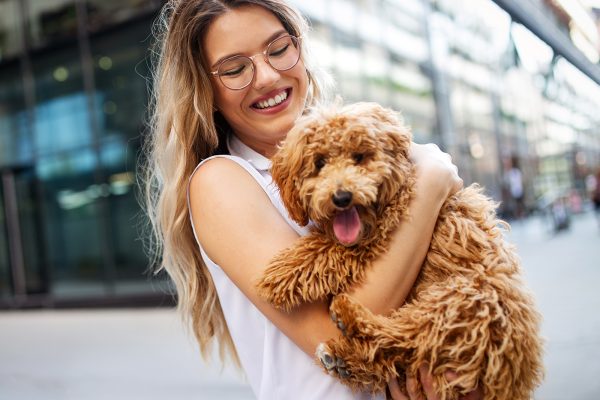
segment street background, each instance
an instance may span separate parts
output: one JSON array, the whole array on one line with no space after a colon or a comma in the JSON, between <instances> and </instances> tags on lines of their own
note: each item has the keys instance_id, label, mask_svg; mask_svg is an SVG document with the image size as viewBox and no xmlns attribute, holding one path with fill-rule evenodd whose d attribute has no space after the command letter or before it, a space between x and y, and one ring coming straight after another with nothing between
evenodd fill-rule
<instances>
[{"instance_id":1,"label":"street background","mask_svg":"<svg viewBox=\"0 0 600 400\"><path fill-rule=\"evenodd\" d=\"M164 271L149 279L149 260L143 244L146 211L138 204L138 167L142 148L152 133L148 124L155 50L155 23L166 0L0 0L0 400L175 399L250 399L254 397L239 372L202 361L191 334L186 334L173 307L172 285ZM547 375L536 399L600 400L599 272L600 230L588 203L600 194L600 0L289 0L307 19L312 29L302 38L318 66L330 74L344 102L373 101L401 112L417 143L435 143L452 156L466 185L477 181L499 205L499 215L514 222L510 239L518 245L526 276L544 316ZM539 214L553 212L554 223Z\"/></svg>"},{"instance_id":2,"label":"street background","mask_svg":"<svg viewBox=\"0 0 600 400\"><path fill-rule=\"evenodd\" d=\"M201 360L192 336L186 334L174 310L167 308L151 309L82 310L76 311L53 310L9 312L0 312L0 400L86 400L91 399L132 400L136 399L211 400L242 400L254 398L241 375L231 368L221 368L218 362L206 363ZM535 395L538 400L594 400L600 398L600 322L598 286L600 279L600 230L592 212L573 217L570 230L554 233L548 220L539 217L513 222L510 240L517 244L522 259L527 281L534 293L544 317L543 334L547 341L545 360L547 370L545 382Z\"/></svg>"}]
</instances>

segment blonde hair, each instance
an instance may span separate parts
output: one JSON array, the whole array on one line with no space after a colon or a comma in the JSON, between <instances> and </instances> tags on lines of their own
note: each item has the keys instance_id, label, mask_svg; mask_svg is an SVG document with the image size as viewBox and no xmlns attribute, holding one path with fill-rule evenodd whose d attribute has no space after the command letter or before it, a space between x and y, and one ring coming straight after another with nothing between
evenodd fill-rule
<instances>
[{"instance_id":1,"label":"blonde hair","mask_svg":"<svg viewBox=\"0 0 600 400\"><path fill-rule=\"evenodd\" d=\"M219 354L222 362L228 352L239 367L239 360L224 318L212 279L202 259L194 237L188 212L187 195L188 180L198 162L214 154L226 152L226 137L231 131L225 119L218 113L213 113L213 93L201 45L208 27L214 19L232 9L247 5L260 6L272 12L291 35L304 36L308 26L300 13L280 0L171 0L163 8L154 26L156 44L153 74L150 133L144 144L140 178L143 189L143 203L149 222L150 234L146 237L156 271L166 270L176 286L178 307L187 325L191 325L203 356L208 357L210 343L215 337L219 344ZM311 70L306 55L306 46L302 46L309 82L307 106L313 105L322 96L322 85Z\"/></svg>"}]
</instances>

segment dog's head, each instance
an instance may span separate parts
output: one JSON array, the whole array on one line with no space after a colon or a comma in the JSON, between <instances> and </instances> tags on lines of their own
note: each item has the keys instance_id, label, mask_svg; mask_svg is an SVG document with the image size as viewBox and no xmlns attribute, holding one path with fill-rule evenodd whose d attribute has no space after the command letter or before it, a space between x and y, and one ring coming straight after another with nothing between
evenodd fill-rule
<instances>
[{"instance_id":1,"label":"dog's head","mask_svg":"<svg viewBox=\"0 0 600 400\"><path fill-rule=\"evenodd\" d=\"M374 230L377 220L385 206L403 188L410 173L412 165L408 158L411 136L398 114L375 103L359 103L340 107L315 109L301 118L290 132L277 153L272 157L272 177L280 189L282 198L292 218L301 225L306 225L310 219L326 232L332 235L343 245L350 246L369 236Z\"/></svg>"}]
</instances>

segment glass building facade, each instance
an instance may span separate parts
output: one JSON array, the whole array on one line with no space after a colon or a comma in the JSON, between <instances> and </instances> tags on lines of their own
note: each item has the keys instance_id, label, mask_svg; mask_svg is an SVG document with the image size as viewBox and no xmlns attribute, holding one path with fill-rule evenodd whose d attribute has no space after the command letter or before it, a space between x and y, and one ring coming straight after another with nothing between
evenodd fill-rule
<instances>
[{"instance_id":1,"label":"glass building facade","mask_svg":"<svg viewBox=\"0 0 600 400\"><path fill-rule=\"evenodd\" d=\"M148 262L139 239L139 212L135 185L136 161L147 103L148 53L151 25L161 3L143 0L77 0L1 0L0 5L0 169L2 173L0 196L0 286L0 300L4 306L28 306L93 302L115 299L131 303L162 295L156 289L157 281L148 279Z\"/></svg>"},{"instance_id":2,"label":"glass building facade","mask_svg":"<svg viewBox=\"0 0 600 400\"><path fill-rule=\"evenodd\" d=\"M136 200L136 166L148 103L149 55L152 23L163 1L159 0L0 0L0 279L0 307L118 302L122 304L165 299L164 281L147 275L148 262L139 239L140 209ZM491 0L293 0L294 4L311 20L311 48L318 65L329 71L345 101L375 101L401 111L417 142L435 142L452 154L466 183L480 182L494 199L502 201L501 211L509 217L513 211L507 172L517 165L522 172L526 205L532 211L557 196L572 195L585 198L585 177L600 166L600 86L568 62ZM556 15L545 8L545 15Z\"/></svg>"}]
</instances>

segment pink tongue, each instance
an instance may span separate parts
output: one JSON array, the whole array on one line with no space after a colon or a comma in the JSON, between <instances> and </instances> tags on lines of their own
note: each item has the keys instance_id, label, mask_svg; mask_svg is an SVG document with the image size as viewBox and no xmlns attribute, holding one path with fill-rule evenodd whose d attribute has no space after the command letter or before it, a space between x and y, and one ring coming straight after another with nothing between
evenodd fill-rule
<instances>
[{"instance_id":1,"label":"pink tongue","mask_svg":"<svg viewBox=\"0 0 600 400\"><path fill-rule=\"evenodd\" d=\"M337 239L343 244L351 244L356 242L360 233L361 225L359 215L355 207L353 207L337 214L334 219L333 226L334 233Z\"/></svg>"}]
</instances>

